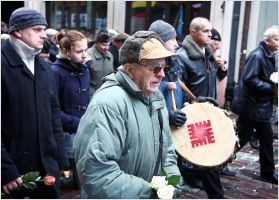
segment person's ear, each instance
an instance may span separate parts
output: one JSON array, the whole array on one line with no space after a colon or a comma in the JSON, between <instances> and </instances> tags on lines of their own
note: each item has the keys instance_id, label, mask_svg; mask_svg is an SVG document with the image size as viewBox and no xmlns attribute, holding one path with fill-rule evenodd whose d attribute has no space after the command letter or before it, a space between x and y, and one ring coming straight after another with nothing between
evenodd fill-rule
<instances>
[{"instance_id":1,"label":"person's ear","mask_svg":"<svg viewBox=\"0 0 279 200\"><path fill-rule=\"evenodd\" d=\"M68 58L69 56L69 51L67 49L63 48L61 50L63 54L67 56Z\"/></svg>"},{"instance_id":2,"label":"person's ear","mask_svg":"<svg viewBox=\"0 0 279 200\"><path fill-rule=\"evenodd\" d=\"M21 38L22 35L20 30L17 30L13 32L13 35L17 38Z\"/></svg>"},{"instance_id":3,"label":"person's ear","mask_svg":"<svg viewBox=\"0 0 279 200\"><path fill-rule=\"evenodd\" d=\"M132 64L127 63L123 65L125 66L124 67L125 71L129 77L133 79L134 73L134 68Z\"/></svg>"},{"instance_id":4,"label":"person's ear","mask_svg":"<svg viewBox=\"0 0 279 200\"><path fill-rule=\"evenodd\" d=\"M195 37L197 33L198 32L194 29L191 29L190 32L191 35Z\"/></svg>"}]
</instances>

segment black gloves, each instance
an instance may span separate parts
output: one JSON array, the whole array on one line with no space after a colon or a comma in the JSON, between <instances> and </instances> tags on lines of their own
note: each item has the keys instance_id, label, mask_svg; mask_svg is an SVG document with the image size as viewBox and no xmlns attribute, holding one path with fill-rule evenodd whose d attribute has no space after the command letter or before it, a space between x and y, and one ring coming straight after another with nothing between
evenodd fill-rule
<instances>
[{"instance_id":1,"label":"black gloves","mask_svg":"<svg viewBox=\"0 0 279 200\"><path fill-rule=\"evenodd\" d=\"M207 101L211 103L215 106L218 106L218 103L214 98L210 97L198 96L198 100L201 104L202 103Z\"/></svg>"},{"instance_id":2,"label":"black gloves","mask_svg":"<svg viewBox=\"0 0 279 200\"><path fill-rule=\"evenodd\" d=\"M179 110L175 111L177 112L171 111L169 114L169 120L171 124L176 126L180 126L184 125L184 124L186 121L187 120L186 115L185 113Z\"/></svg>"}]
</instances>

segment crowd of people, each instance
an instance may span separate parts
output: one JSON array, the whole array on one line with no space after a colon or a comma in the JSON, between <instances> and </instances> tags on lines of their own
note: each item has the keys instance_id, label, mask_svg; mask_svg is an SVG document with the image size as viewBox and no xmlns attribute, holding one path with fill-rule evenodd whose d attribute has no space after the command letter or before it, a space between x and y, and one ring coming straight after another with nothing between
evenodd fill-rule
<instances>
[{"instance_id":1,"label":"crowd of people","mask_svg":"<svg viewBox=\"0 0 279 200\"><path fill-rule=\"evenodd\" d=\"M168 177L173 175L181 177L179 181L174 187L172 198L179 198L182 185L188 184L205 190L209 198L224 199L224 192L220 179L220 174L235 176L235 172L225 166L220 169L203 169L196 166L177 153L170 127L181 128L187 121L188 116L181 109L195 101L201 103L206 101L218 107L216 81L224 79L227 75L227 62L218 55L222 36L205 17L196 17L191 21L189 31L179 48L177 41L177 35L174 27L162 20L153 21L148 30L140 30L132 35L104 30L100 30L95 36L92 44L82 31L62 29L58 31L49 27L46 19L38 11L25 7L14 10L10 17L9 24L1 23L1 33L9 35L1 41L1 104L2 110L1 125L1 192L14 198L59 198L61 172L71 169L76 187L80 189L81 198L152 198L154 191L150 185L153 176L157 176L163 171ZM240 141L240 148L246 144L255 128L260 146L261 179L278 185L273 153L273 134L270 121L274 97L278 97L278 74L276 80L270 78L276 71L274 54L278 49L278 26L273 26L266 29L258 48L251 52L246 61L243 73L235 92L233 102L233 111L238 114L237 131ZM54 185L46 185L40 181L34 189L24 188L22 175L32 171L38 171L41 177L52 175L56 180ZM178 82L179 78L195 96L194 100Z\"/></svg>"}]
</instances>

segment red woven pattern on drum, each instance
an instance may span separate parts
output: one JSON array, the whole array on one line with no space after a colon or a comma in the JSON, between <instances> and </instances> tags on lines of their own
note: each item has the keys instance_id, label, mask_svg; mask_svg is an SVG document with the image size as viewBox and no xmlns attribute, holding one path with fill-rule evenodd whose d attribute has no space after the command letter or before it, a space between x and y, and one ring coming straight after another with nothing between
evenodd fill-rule
<instances>
[{"instance_id":1,"label":"red woven pattern on drum","mask_svg":"<svg viewBox=\"0 0 279 200\"><path fill-rule=\"evenodd\" d=\"M215 143L215 140L211 125L211 121L209 120L205 121L202 121L187 125L188 130L191 142L191 144L193 148L196 147L206 145L213 143Z\"/></svg>"}]
</instances>

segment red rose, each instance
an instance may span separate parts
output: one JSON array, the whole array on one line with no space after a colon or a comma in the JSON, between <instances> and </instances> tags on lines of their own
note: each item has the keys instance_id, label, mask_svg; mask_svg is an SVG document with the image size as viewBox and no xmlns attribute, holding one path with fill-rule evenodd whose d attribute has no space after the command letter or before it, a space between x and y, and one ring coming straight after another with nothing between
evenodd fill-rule
<instances>
[{"instance_id":1,"label":"red rose","mask_svg":"<svg viewBox=\"0 0 279 200\"><path fill-rule=\"evenodd\" d=\"M47 175L49 176L45 176L43 182L44 180L44 184L47 185L49 185L50 186L55 184L55 180L56 180L54 176Z\"/></svg>"}]
</instances>

